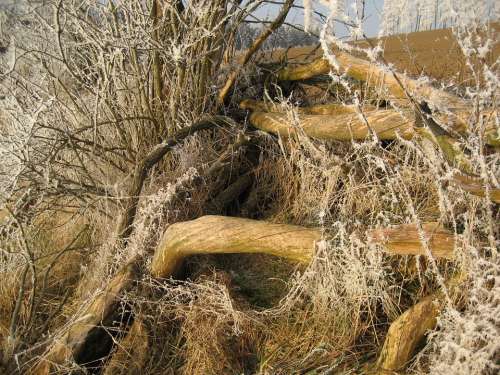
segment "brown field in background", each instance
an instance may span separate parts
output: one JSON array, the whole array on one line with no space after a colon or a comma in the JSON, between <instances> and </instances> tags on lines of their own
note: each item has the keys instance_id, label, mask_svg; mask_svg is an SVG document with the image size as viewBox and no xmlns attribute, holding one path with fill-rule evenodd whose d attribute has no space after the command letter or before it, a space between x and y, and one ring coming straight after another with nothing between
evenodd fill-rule
<instances>
[{"instance_id":1,"label":"brown field in background","mask_svg":"<svg viewBox=\"0 0 500 375\"><path fill-rule=\"evenodd\" d=\"M381 39L384 52L383 56L389 63L393 64L398 72L405 72L412 76L426 75L438 80L452 80L456 83L463 85L473 84L474 80L469 67L467 67L465 58L451 29L441 29L389 36ZM280 60L285 58L291 62L301 62L308 61L322 54L322 50L313 46L291 48L287 50L276 50L270 53L271 56L265 56L265 59ZM484 63L490 66L496 62L500 54L500 43L498 43L498 35L500 31L500 22L489 23L488 36L494 43L492 49L486 56L484 61L473 61L476 69L480 69ZM352 42L364 48L369 47L369 43L365 40ZM370 39L371 43L376 44L378 39Z\"/></svg>"}]
</instances>

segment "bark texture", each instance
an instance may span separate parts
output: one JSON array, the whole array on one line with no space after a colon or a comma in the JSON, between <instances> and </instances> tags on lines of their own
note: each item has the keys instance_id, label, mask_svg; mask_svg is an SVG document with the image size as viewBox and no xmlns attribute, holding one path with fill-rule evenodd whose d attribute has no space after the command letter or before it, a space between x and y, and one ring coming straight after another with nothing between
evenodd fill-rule
<instances>
[{"instance_id":1,"label":"bark texture","mask_svg":"<svg viewBox=\"0 0 500 375\"><path fill-rule=\"evenodd\" d=\"M228 253L263 253L278 256L302 263L307 263L312 259L315 249L315 243L321 239L321 234L319 230L292 225L272 223L241 218L217 216L204 216L195 220L171 225L165 232L155 253L151 267L152 277L168 277L173 275L179 268L183 259L189 255Z\"/></svg>"},{"instance_id":2,"label":"bark texture","mask_svg":"<svg viewBox=\"0 0 500 375\"><path fill-rule=\"evenodd\" d=\"M113 344L114 338L112 333L117 329L128 325L130 317L128 313L121 308L121 298L126 291L131 289L139 274L138 257L126 265L110 282L104 290L88 307L84 309L68 324L67 328L48 350L32 373L36 375L43 375L50 374L71 361L75 362L80 365L91 366L98 366L102 357L107 355Z\"/></svg>"},{"instance_id":3,"label":"bark texture","mask_svg":"<svg viewBox=\"0 0 500 375\"><path fill-rule=\"evenodd\" d=\"M340 141L361 140L366 139L372 131L382 140L392 140L396 138L398 133L401 137L408 139L414 135L413 126L414 122L412 113L408 113L404 115L393 110L378 110L364 113L364 117L357 113L349 114L326 116L328 115L299 115L296 121L285 114L280 113L258 112L251 113L250 120L251 124L258 129L284 137L296 135L300 131L313 138L325 140L336 140Z\"/></svg>"},{"instance_id":4,"label":"bark texture","mask_svg":"<svg viewBox=\"0 0 500 375\"><path fill-rule=\"evenodd\" d=\"M404 369L415 353L416 350L424 338L427 332L435 328L440 309L439 305L435 300L436 296L432 295L425 298L415 305L406 311L391 324L385 340L384 344L377 362L377 369L381 374L388 373L393 373Z\"/></svg>"},{"instance_id":5,"label":"bark texture","mask_svg":"<svg viewBox=\"0 0 500 375\"><path fill-rule=\"evenodd\" d=\"M371 243L382 245L389 253L400 255L428 255L428 253L423 245L418 231L416 225L412 224L405 224L396 226L392 228L385 228L368 231L367 235ZM428 243L431 252L434 257L452 258L454 251L454 237L452 233L444 229L436 222L422 224L423 232Z\"/></svg>"}]
</instances>

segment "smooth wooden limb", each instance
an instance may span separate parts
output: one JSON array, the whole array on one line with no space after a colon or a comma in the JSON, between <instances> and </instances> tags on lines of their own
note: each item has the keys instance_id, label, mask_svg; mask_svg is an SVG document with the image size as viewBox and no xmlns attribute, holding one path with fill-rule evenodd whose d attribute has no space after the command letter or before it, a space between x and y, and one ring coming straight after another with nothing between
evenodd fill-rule
<instances>
[{"instance_id":1,"label":"smooth wooden limb","mask_svg":"<svg viewBox=\"0 0 500 375\"><path fill-rule=\"evenodd\" d=\"M414 135L413 128L414 121L411 113L403 115L396 111L392 110L379 110L364 113L364 118L358 113L331 116L323 115L299 115L297 125L293 124L293 120L286 114L279 113L259 112L255 112L251 114L250 119L251 124L258 129L285 137L293 136L300 130L310 137L325 140L337 140L342 141L359 140L363 140L370 136L370 127L380 140L391 140L396 139L398 133L403 138L409 139Z\"/></svg>"},{"instance_id":2,"label":"smooth wooden limb","mask_svg":"<svg viewBox=\"0 0 500 375\"><path fill-rule=\"evenodd\" d=\"M389 228L382 228L373 230L366 232L370 242L375 244L382 245L390 254L405 255L429 255L423 245L418 231L416 225L412 224L404 224ZM452 233L444 229L438 223L433 222L423 224L422 228L432 254L435 257L452 258L454 251L454 237Z\"/></svg>"},{"instance_id":3,"label":"smooth wooden limb","mask_svg":"<svg viewBox=\"0 0 500 375\"><path fill-rule=\"evenodd\" d=\"M191 255L230 253L263 253L281 257L307 264L312 258L315 251L315 243L321 239L321 234L319 230L292 225L272 223L241 218L217 216L204 216L195 220L173 224L165 232L154 256L151 267L151 274L155 277L170 277L178 270L184 258Z\"/></svg>"},{"instance_id":4,"label":"smooth wooden limb","mask_svg":"<svg viewBox=\"0 0 500 375\"><path fill-rule=\"evenodd\" d=\"M358 108L354 105L347 105L332 103L322 104L305 107L294 107L293 110L300 114L321 115L337 115L358 113ZM243 109L261 112L274 112L283 113L287 111L287 108L282 106L278 103L269 102L252 100L253 99L245 99L240 104L240 108ZM366 105L361 109L365 112L376 110L376 106Z\"/></svg>"},{"instance_id":5,"label":"smooth wooden limb","mask_svg":"<svg viewBox=\"0 0 500 375\"><path fill-rule=\"evenodd\" d=\"M467 130L470 123L478 123L478 115L485 122L485 139L488 144L495 146L500 146L500 131L497 124L498 110L486 110L477 115L471 112L474 104L457 96L417 80L408 77L400 73L387 71L373 63L342 51L335 52L335 57L340 66L340 72L360 81L364 81L370 86L381 92L382 96L406 106L411 107L407 93L418 102L424 101L431 104L433 108L438 109L433 115L439 122L458 132L463 132ZM321 74L327 74L333 69L325 58L321 57L308 64L285 68L278 73L278 80L305 80Z\"/></svg>"}]
</instances>

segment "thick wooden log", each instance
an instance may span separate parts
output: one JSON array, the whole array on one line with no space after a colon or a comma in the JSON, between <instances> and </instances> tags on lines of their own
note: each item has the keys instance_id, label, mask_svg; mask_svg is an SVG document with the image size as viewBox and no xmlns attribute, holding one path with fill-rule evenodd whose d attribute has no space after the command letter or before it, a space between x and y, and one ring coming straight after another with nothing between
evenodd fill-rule
<instances>
[{"instance_id":1,"label":"thick wooden log","mask_svg":"<svg viewBox=\"0 0 500 375\"><path fill-rule=\"evenodd\" d=\"M354 105L347 105L332 103L324 104L303 107L296 107L292 108L299 114L319 115L337 115L358 113L358 108ZM261 112L273 112L282 113L286 112L286 108L277 103L253 100L251 99L245 99L240 104L240 108L243 109ZM361 109L365 112L369 112L378 109L374 106L366 105Z\"/></svg>"},{"instance_id":2,"label":"thick wooden log","mask_svg":"<svg viewBox=\"0 0 500 375\"><path fill-rule=\"evenodd\" d=\"M263 253L278 256L302 263L308 263L312 258L315 251L315 243L321 239L321 232L316 229L311 229L299 226L283 224L278 224L241 218L217 216L204 216L195 220L171 225L165 232L154 256L151 267L151 274L155 277L171 277L179 268L184 258L191 255L203 254L236 253Z\"/></svg>"},{"instance_id":3,"label":"thick wooden log","mask_svg":"<svg viewBox=\"0 0 500 375\"><path fill-rule=\"evenodd\" d=\"M370 242L375 244L382 245L390 254L405 255L429 255L423 245L418 231L416 225L412 224L404 224L389 228L376 229L367 232L367 236ZM431 252L434 257L452 258L454 251L454 235L440 226L439 223L432 222L423 224L422 228Z\"/></svg>"},{"instance_id":4,"label":"thick wooden log","mask_svg":"<svg viewBox=\"0 0 500 375\"><path fill-rule=\"evenodd\" d=\"M376 365L378 371L382 374L390 374L404 369L415 353L418 346L424 339L427 332L435 328L440 310L440 304L436 302L436 294L425 298L411 308L407 310L392 323L389 329Z\"/></svg>"},{"instance_id":5,"label":"thick wooden log","mask_svg":"<svg viewBox=\"0 0 500 375\"><path fill-rule=\"evenodd\" d=\"M410 105L407 94L411 95L417 102L424 101L430 103L433 107L439 109L433 115L440 123L445 124L455 131L460 132L466 131L470 122L477 122L477 117L470 111L473 107L472 103L442 90L408 77L404 74L388 72L375 64L342 51L335 52L335 57L340 67L341 72L360 81L364 81L370 86L383 91L383 96L388 99L396 100L403 104ZM327 59L322 57L310 63L295 67L288 67L278 72L278 80L305 80L320 74L328 73L332 68ZM487 143L494 146L500 146L500 131L497 125L498 114L496 110L487 110L479 114L486 125L485 139Z\"/></svg>"},{"instance_id":6,"label":"thick wooden log","mask_svg":"<svg viewBox=\"0 0 500 375\"><path fill-rule=\"evenodd\" d=\"M290 66L286 67L278 72L277 76L278 80L285 81L293 81L304 80L323 74L327 74L333 69L327 59L323 58L319 58L307 64L305 64L294 66Z\"/></svg>"},{"instance_id":7,"label":"thick wooden log","mask_svg":"<svg viewBox=\"0 0 500 375\"><path fill-rule=\"evenodd\" d=\"M406 76L404 74L396 73L397 78L390 72L384 70L380 67L364 59L356 57L343 51L339 51L334 53L336 59L342 72L355 79L367 82L370 86L379 87L385 89L390 98L407 99L405 88L412 95L431 103L439 107L452 108L467 108L468 102L456 96L422 83ZM320 74L325 74L329 72L333 69L326 58L321 57L310 63L301 66L285 68L278 73L278 80L301 80L308 79ZM399 82L401 82L404 88L402 88Z\"/></svg>"},{"instance_id":8,"label":"thick wooden log","mask_svg":"<svg viewBox=\"0 0 500 375\"><path fill-rule=\"evenodd\" d=\"M348 114L331 116L321 115L298 115L299 123L297 127L293 125L290 118L285 114L278 113L258 112L251 113L250 120L251 124L258 129L285 137L293 136L300 130L310 137L325 140L337 140L341 141L360 140L366 139L370 134L370 127L380 140L392 140L396 138L397 134L406 139L410 139L414 134L413 127L414 122L412 113L407 113L403 115L393 110L380 110L364 113L364 116L369 125L368 127L363 118L358 114Z\"/></svg>"},{"instance_id":9,"label":"thick wooden log","mask_svg":"<svg viewBox=\"0 0 500 375\"><path fill-rule=\"evenodd\" d=\"M122 295L133 286L139 274L139 258L135 258L122 269L110 282L104 290L88 307L81 311L67 327L64 333L58 338L41 359L32 373L36 375L47 375L57 370L58 366L62 366L70 361L74 361L78 364L94 366L110 352L114 339L111 335L113 331L112 327L118 328L124 324L123 319L127 319L127 312L120 309Z\"/></svg>"}]
</instances>

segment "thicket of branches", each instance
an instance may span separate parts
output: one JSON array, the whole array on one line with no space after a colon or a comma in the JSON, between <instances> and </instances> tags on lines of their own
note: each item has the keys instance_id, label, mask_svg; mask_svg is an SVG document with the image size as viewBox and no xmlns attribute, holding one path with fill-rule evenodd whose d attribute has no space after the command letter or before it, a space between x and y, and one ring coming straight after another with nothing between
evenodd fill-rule
<instances>
[{"instance_id":1,"label":"thicket of branches","mask_svg":"<svg viewBox=\"0 0 500 375\"><path fill-rule=\"evenodd\" d=\"M387 62L377 41L369 41L366 48L337 39L333 30L337 21L350 29L353 39L363 39L364 1L356 1L349 17L339 1L324 1L330 13L318 16L311 1L303 1L306 34L285 23L287 14L299 2L281 1L275 18L255 28L251 14L267 0L136 0L101 2L82 0L25 1L6 8L1 22L0 111L0 373L204 374L381 373L492 374L499 370L499 209L500 196L499 125L497 109L498 63L486 64L496 47L495 25L483 22L481 7L448 6L464 18L452 29L472 80L466 85L437 83L429 77L408 77ZM262 49L307 44L318 40L317 50L299 60L263 58Z\"/></svg>"}]
</instances>

